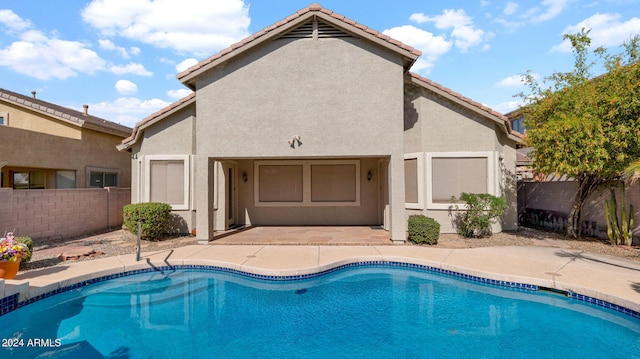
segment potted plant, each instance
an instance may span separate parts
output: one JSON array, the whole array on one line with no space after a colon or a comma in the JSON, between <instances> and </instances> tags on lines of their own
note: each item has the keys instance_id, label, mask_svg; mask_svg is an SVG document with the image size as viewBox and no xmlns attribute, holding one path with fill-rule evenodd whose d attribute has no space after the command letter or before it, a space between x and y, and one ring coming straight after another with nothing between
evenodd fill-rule
<instances>
[{"instance_id":1,"label":"potted plant","mask_svg":"<svg viewBox=\"0 0 640 359\"><path fill-rule=\"evenodd\" d=\"M30 251L27 245L16 240L12 232L7 232L4 238L0 238L0 278L11 279L15 277L19 269L20 263L23 257L29 255Z\"/></svg>"}]
</instances>

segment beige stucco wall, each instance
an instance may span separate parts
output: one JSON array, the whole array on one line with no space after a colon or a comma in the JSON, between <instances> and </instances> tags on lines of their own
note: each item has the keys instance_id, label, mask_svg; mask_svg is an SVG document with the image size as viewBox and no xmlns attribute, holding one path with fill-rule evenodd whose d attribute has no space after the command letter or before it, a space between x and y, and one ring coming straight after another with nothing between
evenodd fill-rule
<instances>
[{"instance_id":1,"label":"beige stucco wall","mask_svg":"<svg viewBox=\"0 0 640 359\"><path fill-rule=\"evenodd\" d=\"M119 173L118 186L128 188L131 184L131 177L130 154L125 152L118 152L116 145L120 143L123 138L87 129L80 129L81 138L72 138L53 135L17 128L2 126L0 130L0 160L9 162L2 170L5 186L9 186L9 170L49 169L70 170L76 170L76 183L79 188L87 187L87 168L92 167L113 170ZM55 185L55 179L50 175L47 180L50 185ZM38 122L47 123L48 121L41 119ZM12 116L10 121L14 121Z\"/></svg>"},{"instance_id":2,"label":"beige stucco wall","mask_svg":"<svg viewBox=\"0 0 640 359\"><path fill-rule=\"evenodd\" d=\"M491 120L471 110L411 83L407 83L404 88L407 95L405 100L404 141L404 153L449 152L478 152L493 151L497 153L498 160L494 163L496 171L496 195L504 195L510 205L502 221L494 227L494 231L517 229L517 207L515 177L515 142L507 137L503 128ZM427 184L429 180L425 162L424 167L425 180L422 189L423 209L407 209L406 215L421 214L434 218L440 223L442 233L455 233L452 221L453 217L451 211L440 209L427 209Z\"/></svg>"},{"instance_id":3,"label":"beige stucco wall","mask_svg":"<svg viewBox=\"0 0 640 359\"><path fill-rule=\"evenodd\" d=\"M379 185L378 162L377 158L356 159L359 163L358 180L360 184L360 206L306 206L302 207L256 206L254 199L254 188L256 176L254 172L254 160L244 160L236 161L240 178L238 182L238 220L240 224L263 225L277 223L284 225L321 225L329 223L336 225L381 225L379 206ZM243 172L247 174L247 182L241 180ZM371 182L367 178L367 174L370 170L372 174Z\"/></svg>"},{"instance_id":4,"label":"beige stucco wall","mask_svg":"<svg viewBox=\"0 0 640 359\"><path fill-rule=\"evenodd\" d=\"M145 162L145 156L152 155L195 155L194 127L196 122L195 117L195 103L169 115L164 119L145 128L141 138L131 149L131 164L132 172L131 199L132 203L144 202L145 181L143 177ZM182 218L184 226L180 231L185 232L196 226L194 212L195 200L192 195L189 199L189 208L185 210L177 210L172 213ZM194 173L190 170L190 181ZM188 184L191 188L192 181Z\"/></svg>"},{"instance_id":5,"label":"beige stucco wall","mask_svg":"<svg viewBox=\"0 0 640 359\"><path fill-rule=\"evenodd\" d=\"M197 81L197 122L196 139L198 158L196 162L196 188L198 223L198 237L210 235L212 228L206 228L205 223L211 223L209 213L213 206L212 186L200 185L207 182L212 165L208 158L224 159L255 158L329 158L390 157L393 174L400 174L391 180L391 204L388 209L392 228L392 238L404 237L405 229L403 202L404 195L402 130L403 104L403 69L400 55L356 39L305 39L271 41L203 74ZM292 210L287 213L287 223L307 222L309 213ZM287 142L300 135L302 144L293 148ZM275 222L278 217L260 214L265 221L270 218Z\"/></svg>"},{"instance_id":6,"label":"beige stucco wall","mask_svg":"<svg viewBox=\"0 0 640 359\"><path fill-rule=\"evenodd\" d=\"M0 114L5 115L9 127L22 129L57 136L75 139L82 139L81 129L77 126L63 121L48 117L48 116L38 112L0 102ZM43 120L44 116L48 120Z\"/></svg>"}]
</instances>

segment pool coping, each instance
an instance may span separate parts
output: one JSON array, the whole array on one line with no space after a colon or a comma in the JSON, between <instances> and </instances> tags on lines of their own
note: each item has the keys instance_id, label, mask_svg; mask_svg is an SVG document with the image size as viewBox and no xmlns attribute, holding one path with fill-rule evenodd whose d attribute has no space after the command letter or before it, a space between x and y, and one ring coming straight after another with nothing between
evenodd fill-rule
<instances>
[{"instance_id":1,"label":"pool coping","mask_svg":"<svg viewBox=\"0 0 640 359\"><path fill-rule=\"evenodd\" d=\"M631 262L608 257L591 255L581 252L555 248L506 247L463 249L444 249L397 246L343 246L337 247L315 246L220 246L195 245L143 254L139 262L131 255L109 257L66 264L19 274L16 280L0 281L0 316L30 303L70 289L113 278L126 274L183 268L221 268L225 270L264 279L294 280L306 277L320 275L338 268L366 263L395 263L407 266L420 266L434 272L500 286L527 286L535 289L546 288L563 293L575 299L620 312L640 319L640 294L636 287L639 283L631 283L632 291L616 288L634 279L640 272L640 265ZM590 277L607 279L589 282Z\"/></svg>"}]
</instances>

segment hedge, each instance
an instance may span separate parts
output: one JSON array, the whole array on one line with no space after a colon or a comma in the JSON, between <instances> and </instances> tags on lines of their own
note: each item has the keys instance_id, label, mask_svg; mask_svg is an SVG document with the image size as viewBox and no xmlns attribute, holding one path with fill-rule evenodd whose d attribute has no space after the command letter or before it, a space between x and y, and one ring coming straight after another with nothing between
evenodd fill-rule
<instances>
[{"instance_id":1,"label":"hedge","mask_svg":"<svg viewBox=\"0 0 640 359\"><path fill-rule=\"evenodd\" d=\"M138 222L141 221L141 238L149 240L157 240L168 231L171 211L171 206L164 203L151 202L147 203L130 204L123 207L124 227L130 232L137 235L138 226Z\"/></svg>"},{"instance_id":2,"label":"hedge","mask_svg":"<svg viewBox=\"0 0 640 359\"><path fill-rule=\"evenodd\" d=\"M409 240L414 243L419 244L427 244L432 245L437 244L440 232L440 224L432 218L421 215L413 215L409 217L408 226Z\"/></svg>"}]
</instances>

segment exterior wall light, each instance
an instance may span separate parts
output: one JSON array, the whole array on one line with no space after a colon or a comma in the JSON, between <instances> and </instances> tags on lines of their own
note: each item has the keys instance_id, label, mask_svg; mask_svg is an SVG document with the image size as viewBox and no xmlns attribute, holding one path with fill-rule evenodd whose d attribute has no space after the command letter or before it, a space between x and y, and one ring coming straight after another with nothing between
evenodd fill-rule
<instances>
[{"instance_id":1,"label":"exterior wall light","mask_svg":"<svg viewBox=\"0 0 640 359\"><path fill-rule=\"evenodd\" d=\"M246 172L247 171L243 172L242 177L243 182L245 182L245 184L248 180L248 177Z\"/></svg>"},{"instance_id":2,"label":"exterior wall light","mask_svg":"<svg viewBox=\"0 0 640 359\"><path fill-rule=\"evenodd\" d=\"M372 173L370 169L367 174L367 180L370 182L372 178Z\"/></svg>"}]
</instances>

